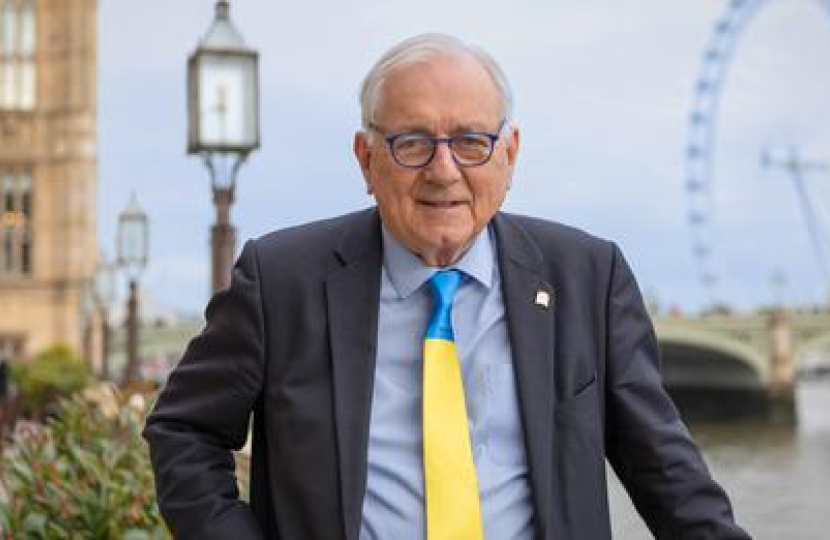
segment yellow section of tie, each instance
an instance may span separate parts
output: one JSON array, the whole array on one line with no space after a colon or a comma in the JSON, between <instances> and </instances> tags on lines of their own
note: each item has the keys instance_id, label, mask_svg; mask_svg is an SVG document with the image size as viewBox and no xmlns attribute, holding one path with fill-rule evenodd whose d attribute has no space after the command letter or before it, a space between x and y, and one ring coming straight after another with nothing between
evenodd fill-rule
<instances>
[{"instance_id":1,"label":"yellow section of tie","mask_svg":"<svg viewBox=\"0 0 830 540\"><path fill-rule=\"evenodd\" d=\"M472 454L460 364L454 342L446 339L427 338L424 342L423 405L423 442L427 516L427 540L482 540L483 536L476 470Z\"/></svg>"}]
</instances>

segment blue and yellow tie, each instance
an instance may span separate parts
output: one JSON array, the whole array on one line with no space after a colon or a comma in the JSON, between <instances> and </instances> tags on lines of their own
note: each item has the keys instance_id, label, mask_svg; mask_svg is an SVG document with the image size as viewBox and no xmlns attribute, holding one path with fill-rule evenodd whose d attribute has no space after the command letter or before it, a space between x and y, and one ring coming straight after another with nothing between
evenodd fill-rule
<instances>
[{"instance_id":1,"label":"blue and yellow tie","mask_svg":"<svg viewBox=\"0 0 830 540\"><path fill-rule=\"evenodd\" d=\"M481 540L483 537L476 471L472 455L460 362L456 351L451 320L452 301L461 280L461 273L457 270L439 270L430 279L433 301L433 310L424 340L423 404L423 442L426 501L427 540Z\"/></svg>"}]
</instances>

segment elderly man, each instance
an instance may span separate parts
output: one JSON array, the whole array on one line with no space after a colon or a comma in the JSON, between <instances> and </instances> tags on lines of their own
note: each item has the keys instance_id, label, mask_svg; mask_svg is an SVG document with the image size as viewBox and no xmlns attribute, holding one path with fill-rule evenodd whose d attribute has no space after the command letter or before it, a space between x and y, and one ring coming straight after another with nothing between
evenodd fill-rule
<instances>
[{"instance_id":1,"label":"elderly man","mask_svg":"<svg viewBox=\"0 0 830 540\"><path fill-rule=\"evenodd\" d=\"M498 212L512 179L521 137L511 118L511 93L505 76L488 54L446 35L423 35L404 41L385 54L366 76L361 93L363 130L355 135L354 151L376 208L269 234L247 243L236 266L230 288L214 297L206 310L207 326L191 343L161 395L144 433L151 447L161 510L178 538L362 539L497 540L532 538L594 540L610 538L605 459L610 461L655 536L664 539L748 539L734 522L727 497L711 477L661 383L657 343L632 274L615 245L556 223ZM252 416L253 432L250 504L238 500L231 450L243 445Z\"/></svg>"}]
</instances>

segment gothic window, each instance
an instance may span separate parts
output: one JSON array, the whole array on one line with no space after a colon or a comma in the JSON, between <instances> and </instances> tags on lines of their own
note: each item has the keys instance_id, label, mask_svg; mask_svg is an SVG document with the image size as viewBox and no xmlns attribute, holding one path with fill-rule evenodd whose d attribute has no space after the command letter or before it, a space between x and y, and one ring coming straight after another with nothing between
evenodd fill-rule
<instances>
[{"instance_id":1,"label":"gothic window","mask_svg":"<svg viewBox=\"0 0 830 540\"><path fill-rule=\"evenodd\" d=\"M0 110L32 110L36 102L36 31L35 0L0 0Z\"/></svg>"},{"instance_id":2,"label":"gothic window","mask_svg":"<svg viewBox=\"0 0 830 540\"><path fill-rule=\"evenodd\" d=\"M31 174L29 170L24 168L5 168L0 173L0 194L2 217L0 224L0 276L19 275L30 274L32 269L31 258L31 210L32 205Z\"/></svg>"}]
</instances>

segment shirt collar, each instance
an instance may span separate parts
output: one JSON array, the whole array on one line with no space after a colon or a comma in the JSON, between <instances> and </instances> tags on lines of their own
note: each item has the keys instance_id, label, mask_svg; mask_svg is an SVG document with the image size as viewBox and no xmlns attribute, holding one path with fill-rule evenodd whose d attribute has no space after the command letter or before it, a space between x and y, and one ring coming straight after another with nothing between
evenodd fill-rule
<instances>
[{"instance_id":1,"label":"shirt collar","mask_svg":"<svg viewBox=\"0 0 830 540\"><path fill-rule=\"evenodd\" d=\"M416 255L400 244L386 228L382 225L383 255L383 263L390 280L400 298L407 298L425 283L438 268L427 265ZM450 266L473 278L488 289L492 286L494 278L495 258L495 251L493 245L494 240L489 226L477 235L470 247L456 264Z\"/></svg>"}]
</instances>

